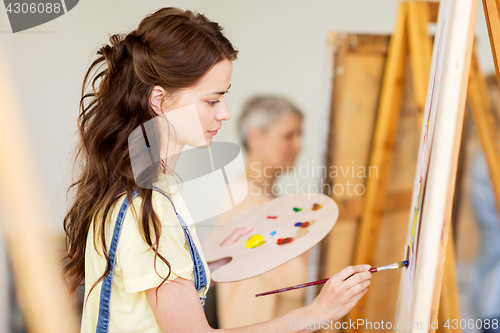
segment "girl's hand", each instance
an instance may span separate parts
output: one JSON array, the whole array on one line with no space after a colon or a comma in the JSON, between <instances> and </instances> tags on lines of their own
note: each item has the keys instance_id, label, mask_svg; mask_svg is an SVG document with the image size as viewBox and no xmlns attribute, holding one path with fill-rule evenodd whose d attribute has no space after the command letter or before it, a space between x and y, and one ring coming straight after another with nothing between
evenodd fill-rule
<instances>
[{"instance_id":1,"label":"girl's hand","mask_svg":"<svg viewBox=\"0 0 500 333\"><path fill-rule=\"evenodd\" d=\"M238 228L227 238L221 243L221 247L229 246L230 245L234 243L241 237L249 233L253 230L253 227L251 226L247 226L249 227L242 228Z\"/></svg>"},{"instance_id":2,"label":"girl's hand","mask_svg":"<svg viewBox=\"0 0 500 333\"><path fill-rule=\"evenodd\" d=\"M328 280L315 300L311 304L316 314L320 315L321 320L325 319L334 320L340 319L347 314L367 291L367 288L371 283L372 274L368 271L371 265L359 265L357 266L349 266L333 276Z\"/></svg>"},{"instance_id":3,"label":"girl's hand","mask_svg":"<svg viewBox=\"0 0 500 333\"><path fill-rule=\"evenodd\" d=\"M221 244L222 247L227 246L228 246L234 243L241 237L249 233L253 230L253 226L248 226L250 227L242 228L237 228L229 237L224 240ZM209 262L208 265L211 272L224 265L231 261L231 257L227 257L213 262ZM210 287L214 285L216 283L213 281L211 281Z\"/></svg>"}]
</instances>

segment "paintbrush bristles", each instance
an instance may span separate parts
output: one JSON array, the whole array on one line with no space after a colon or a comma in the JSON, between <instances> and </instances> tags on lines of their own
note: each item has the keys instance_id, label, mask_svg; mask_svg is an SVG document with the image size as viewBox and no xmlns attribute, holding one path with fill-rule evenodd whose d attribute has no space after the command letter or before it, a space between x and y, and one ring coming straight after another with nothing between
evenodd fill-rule
<instances>
[{"instance_id":1,"label":"paintbrush bristles","mask_svg":"<svg viewBox=\"0 0 500 333\"><path fill-rule=\"evenodd\" d=\"M374 273L375 272L379 272L389 270L398 269L403 267L407 267L407 261L402 261L400 262L395 263L388 265L379 267L371 269L370 268L370 272Z\"/></svg>"}]
</instances>

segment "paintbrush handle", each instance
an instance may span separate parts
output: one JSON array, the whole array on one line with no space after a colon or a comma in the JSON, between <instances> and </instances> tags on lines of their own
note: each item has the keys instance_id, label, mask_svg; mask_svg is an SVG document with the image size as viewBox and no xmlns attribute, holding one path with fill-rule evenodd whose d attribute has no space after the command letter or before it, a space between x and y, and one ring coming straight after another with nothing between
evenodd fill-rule
<instances>
[{"instance_id":1,"label":"paintbrush handle","mask_svg":"<svg viewBox=\"0 0 500 333\"><path fill-rule=\"evenodd\" d=\"M257 294L256 297L279 293L291 290L298 289L310 286L326 283L329 279L327 278L328 279L324 279L316 281L298 285L293 286L270 291L263 293ZM346 280L353 276L354 274L346 278Z\"/></svg>"},{"instance_id":2,"label":"paintbrush handle","mask_svg":"<svg viewBox=\"0 0 500 333\"><path fill-rule=\"evenodd\" d=\"M262 293L256 295L256 297L262 296L279 293L291 290L298 289L310 286L326 283L329 279L323 279L321 280L320 280L303 284L293 286L279 289Z\"/></svg>"},{"instance_id":3,"label":"paintbrush handle","mask_svg":"<svg viewBox=\"0 0 500 333\"><path fill-rule=\"evenodd\" d=\"M270 291L258 294L256 294L256 297L262 296L279 293L291 290L298 289L310 286L326 283L330 279L323 279L316 281L307 283ZM389 265L378 267L371 268L369 271L370 273L374 273L386 270L390 270L409 266L407 261L400 262ZM355 275L354 274L346 278L346 280Z\"/></svg>"}]
</instances>

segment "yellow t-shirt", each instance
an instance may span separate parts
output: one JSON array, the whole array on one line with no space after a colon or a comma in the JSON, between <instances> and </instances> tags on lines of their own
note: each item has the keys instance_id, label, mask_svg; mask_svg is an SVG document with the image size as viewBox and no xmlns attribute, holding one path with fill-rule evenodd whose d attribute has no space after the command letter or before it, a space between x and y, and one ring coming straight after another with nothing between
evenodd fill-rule
<instances>
[{"instance_id":1,"label":"yellow t-shirt","mask_svg":"<svg viewBox=\"0 0 500 333\"><path fill-rule=\"evenodd\" d=\"M158 286L168 274L168 267L161 259L157 258L155 272L154 253L145 242L138 228L137 222L132 211L132 204L135 208L136 212L140 212L141 197L136 197L128 209L124 219L119 240L111 294L109 332L131 332L152 333L162 332L150 307L144 291ZM157 191L153 191L152 201L154 210L162 223L159 251L169 262L171 266L171 273L167 283L178 277L194 280L193 264L185 236L170 201ZM91 224L87 240L85 258L85 299L93 284L102 274L106 266L106 262L102 254L100 241L94 246L93 228ZM102 281L92 291L83 309L81 332L86 333L95 332L98 318L99 301ZM170 187L171 198L177 211L186 223L200 255L204 263L208 285L210 280L210 273L191 217L181 197L176 191L176 185ZM118 213L125 197L123 194L113 208L106 229L106 243L109 247ZM166 180L162 180L154 185L163 190L167 190ZM207 289L198 295L205 296Z\"/></svg>"}]
</instances>

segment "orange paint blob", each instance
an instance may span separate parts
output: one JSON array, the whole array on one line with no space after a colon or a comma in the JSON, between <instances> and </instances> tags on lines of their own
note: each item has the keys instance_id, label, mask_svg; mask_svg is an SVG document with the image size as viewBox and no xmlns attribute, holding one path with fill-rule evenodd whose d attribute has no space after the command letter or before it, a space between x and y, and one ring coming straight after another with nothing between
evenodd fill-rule
<instances>
[{"instance_id":1,"label":"orange paint blob","mask_svg":"<svg viewBox=\"0 0 500 333\"><path fill-rule=\"evenodd\" d=\"M314 203L312 208L310 208L314 211L321 209L323 206L316 203Z\"/></svg>"}]
</instances>

